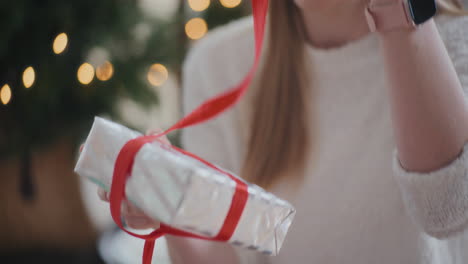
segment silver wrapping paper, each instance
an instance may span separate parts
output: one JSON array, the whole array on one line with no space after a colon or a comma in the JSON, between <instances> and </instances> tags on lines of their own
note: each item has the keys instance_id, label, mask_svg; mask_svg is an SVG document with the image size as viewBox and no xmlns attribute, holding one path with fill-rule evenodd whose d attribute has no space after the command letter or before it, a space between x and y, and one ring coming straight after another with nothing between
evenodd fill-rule
<instances>
[{"instance_id":1,"label":"silver wrapping paper","mask_svg":"<svg viewBox=\"0 0 468 264\"><path fill-rule=\"evenodd\" d=\"M126 197L149 216L173 227L196 234L213 237L219 232L229 209L235 189L235 182L228 177L194 159L182 154L159 142L153 142L144 146L136 156L131 177L127 180L126 189ZM265 254L274 255L278 254L295 214L295 209L287 202L278 198L255 185L249 184L249 198L236 230L229 242L235 245L259 251ZM75 168L75 172L99 185L106 190L110 189L115 161L120 150L128 140L142 135L123 126L101 118L96 117Z\"/></svg>"}]
</instances>

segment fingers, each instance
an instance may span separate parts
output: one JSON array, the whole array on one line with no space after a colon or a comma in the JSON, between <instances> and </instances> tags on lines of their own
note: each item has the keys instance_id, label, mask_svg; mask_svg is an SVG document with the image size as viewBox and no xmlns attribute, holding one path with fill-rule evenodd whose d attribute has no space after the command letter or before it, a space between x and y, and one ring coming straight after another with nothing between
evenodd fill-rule
<instances>
[{"instance_id":1,"label":"fingers","mask_svg":"<svg viewBox=\"0 0 468 264\"><path fill-rule=\"evenodd\" d=\"M128 216L130 217L124 217L125 222L128 227L135 229L154 229L159 228L159 224L158 224L154 222L149 218L144 216L140 217L132 217Z\"/></svg>"},{"instance_id":2,"label":"fingers","mask_svg":"<svg viewBox=\"0 0 468 264\"><path fill-rule=\"evenodd\" d=\"M99 198L103 201L108 202L109 202L109 196L107 192L103 189L102 188L98 188L98 190L97 190Z\"/></svg>"},{"instance_id":3,"label":"fingers","mask_svg":"<svg viewBox=\"0 0 468 264\"><path fill-rule=\"evenodd\" d=\"M144 229L159 228L159 222L155 221L144 214L145 213L127 201L123 201L121 207L121 214L123 217L127 226L134 229ZM109 193L102 188L98 188L98 195L100 199L106 202L109 202Z\"/></svg>"},{"instance_id":4,"label":"fingers","mask_svg":"<svg viewBox=\"0 0 468 264\"><path fill-rule=\"evenodd\" d=\"M134 229L152 229L159 228L160 224L159 222L152 219L145 215L143 211L138 208L127 201L123 201L121 207L121 214L124 219L127 226ZM109 202L109 193L102 188L98 188L97 193L99 197L102 201Z\"/></svg>"},{"instance_id":5,"label":"fingers","mask_svg":"<svg viewBox=\"0 0 468 264\"><path fill-rule=\"evenodd\" d=\"M121 212L123 215L130 216L144 216L145 214L139 209L138 208L127 201L123 201L121 207Z\"/></svg>"},{"instance_id":6,"label":"fingers","mask_svg":"<svg viewBox=\"0 0 468 264\"><path fill-rule=\"evenodd\" d=\"M156 129L151 129L146 132L146 135L154 135L159 134L165 131L161 130L163 129L158 128ZM163 143L171 144L166 135L162 136L160 138Z\"/></svg>"},{"instance_id":7,"label":"fingers","mask_svg":"<svg viewBox=\"0 0 468 264\"><path fill-rule=\"evenodd\" d=\"M124 203L123 201L121 208L123 217L124 217L126 225L130 227L130 228L139 229L145 229L156 228L160 227L158 222L153 220L144 214L141 210L134 206L130 203L126 201Z\"/></svg>"}]
</instances>

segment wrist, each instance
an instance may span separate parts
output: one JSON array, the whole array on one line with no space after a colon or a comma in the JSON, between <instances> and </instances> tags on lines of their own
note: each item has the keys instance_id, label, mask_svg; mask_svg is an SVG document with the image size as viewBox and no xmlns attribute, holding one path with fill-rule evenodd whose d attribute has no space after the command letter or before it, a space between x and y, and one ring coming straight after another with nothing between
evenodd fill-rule
<instances>
[{"instance_id":1,"label":"wrist","mask_svg":"<svg viewBox=\"0 0 468 264\"><path fill-rule=\"evenodd\" d=\"M436 14L436 5L435 0L428 0L424 1L416 0L370 0L365 9L365 13L370 31L375 32L406 31L411 31L428 21Z\"/></svg>"},{"instance_id":2,"label":"wrist","mask_svg":"<svg viewBox=\"0 0 468 264\"><path fill-rule=\"evenodd\" d=\"M416 39L419 41L428 39L434 30L431 30L432 27L436 28L433 17L426 22L417 27L417 30L411 29L397 29L390 31L382 32L378 32L379 38L387 43L392 43L405 41L406 42L411 42Z\"/></svg>"}]
</instances>

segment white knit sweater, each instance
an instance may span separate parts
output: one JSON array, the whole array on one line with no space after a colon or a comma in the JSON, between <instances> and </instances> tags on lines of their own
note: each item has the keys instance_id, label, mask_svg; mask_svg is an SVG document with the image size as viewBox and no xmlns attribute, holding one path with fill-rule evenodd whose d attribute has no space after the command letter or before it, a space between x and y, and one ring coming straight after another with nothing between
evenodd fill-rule
<instances>
[{"instance_id":1,"label":"white knit sweater","mask_svg":"<svg viewBox=\"0 0 468 264\"><path fill-rule=\"evenodd\" d=\"M370 35L339 48L323 50L307 46L307 56L313 66L311 87L314 91L309 99L311 106L311 130L317 138L313 143L314 154L309 159L304 182L298 190L284 182L274 188L273 192L294 204L298 213L278 257L264 257L253 252L238 250L244 263L280 263L355 264L368 263L391 264L399 263L418 264L436 264L468 263L468 234L464 230L468 222L468 151L464 151L460 157L444 168L428 173L415 173L406 171L399 165L392 128L383 60L379 50L377 35ZM188 112L203 101L240 81L253 61L253 30L251 18L246 18L215 30L193 48L184 66L184 113ZM183 145L189 150L225 168L239 173L245 153L248 128L249 94L238 106L210 122L184 130ZM468 17L438 17L436 21L464 88L468 94Z\"/></svg>"}]
</instances>

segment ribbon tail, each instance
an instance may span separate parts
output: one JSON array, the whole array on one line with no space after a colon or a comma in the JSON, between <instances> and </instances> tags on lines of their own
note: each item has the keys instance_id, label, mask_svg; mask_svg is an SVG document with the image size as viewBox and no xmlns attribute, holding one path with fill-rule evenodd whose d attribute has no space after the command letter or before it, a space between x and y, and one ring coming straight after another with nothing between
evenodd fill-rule
<instances>
[{"instance_id":1,"label":"ribbon tail","mask_svg":"<svg viewBox=\"0 0 468 264\"><path fill-rule=\"evenodd\" d=\"M155 245L155 240L153 239L146 239L145 242L143 254L142 259L143 264L151 264Z\"/></svg>"},{"instance_id":2,"label":"ribbon tail","mask_svg":"<svg viewBox=\"0 0 468 264\"><path fill-rule=\"evenodd\" d=\"M131 232L125 229L122 223L120 210L121 204L125 197L125 190L126 180L130 177L135 156L143 146L174 130L179 129L200 123L211 119L231 107L238 102L248 88L256 71L259 64L259 59L262 51L265 26L269 0L252 0L252 5L254 20L255 42L255 59L254 64L248 74L241 83L222 94L214 97L204 103L174 125L164 132L158 135L140 137L130 140L123 146L118 155L115 163L110 194L110 209L113 219L120 228L132 236L145 240L145 244L142 259L143 264L151 264L156 240L160 237L166 234L171 234L179 236L218 241L228 241L233 234L240 220L248 198L248 187L246 183L206 161L190 153L180 150L179 151L228 176L236 182L236 190L234 195L228 213L221 229L216 237L204 237L168 227L163 225L157 230L148 235L142 235Z\"/></svg>"}]
</instances>

